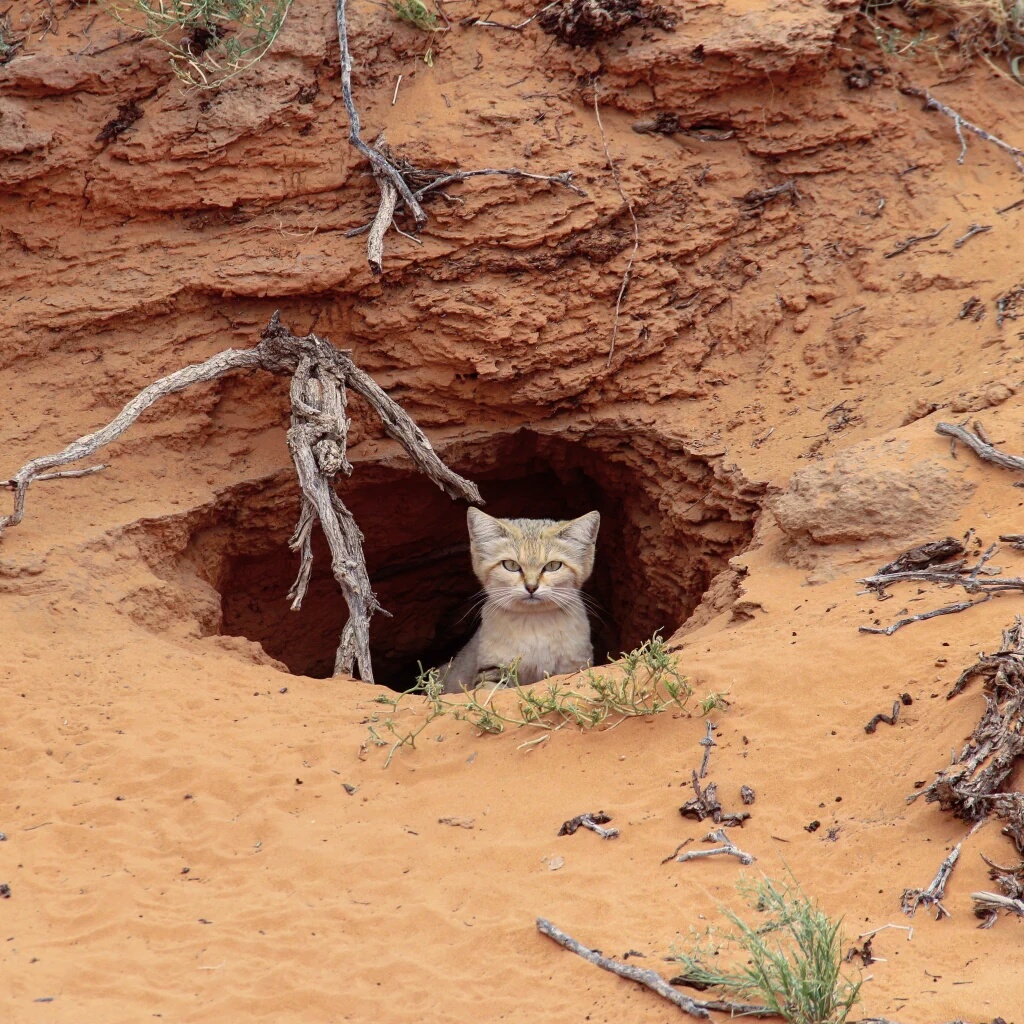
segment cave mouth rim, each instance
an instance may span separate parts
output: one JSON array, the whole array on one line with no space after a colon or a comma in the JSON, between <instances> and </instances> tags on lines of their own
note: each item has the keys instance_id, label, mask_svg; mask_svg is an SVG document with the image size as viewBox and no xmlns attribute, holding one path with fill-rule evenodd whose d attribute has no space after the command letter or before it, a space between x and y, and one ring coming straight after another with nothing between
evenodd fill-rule
<instances>
[{"instance_id":1,"label":"cave mouth rim","mask_svg":"<svg viewBox=\"0 0 1024 1024\"><path fill-rule=\"evenodd\" d=\"M631 528L633 547L615 543L616 536L608 536L609 519L602 507L602 530L606 563L628 567L634 578L647 585L645 563L661 558L679 567L658 573L659 592L648 603L653 609L642 635L628 640L624 624L616 619L616 600L607 600L608 583L595 594L592 580L587 592L600 603L599 614L589 614L595 641L596 665L616 660L658 631L669 637L685 625L701 605L718 573L728 568L728 559L749 548L762 502L751 499L738 541L729 545L713 571L692 572L701 555L690 542L666 536L664 529L672 514L659 515L657 533L652 539L629 517L647 503L660 510L658 499L672 492L673 480L662 472L646 472L641 453L632 460L613 460L586 436L568 436L521 427L513 431L480 437L448 438L437 444L438 452L458 471L478 481L486 494L495 483L510 486L545 474L567 490L573 474L586 479L604 502L617 504L619 529ZM228 531L257 507L264 522L258 553L250 555L248 544L222 540L206 578L220 603L221 613L216 626L202 635L237 636L258 644L283 672L311 679L333 676L333 656L346 612L344 601L330 573L330 560L321 550L314 559L313 576L331 581L338 628L330 637L330 670L281 650L264 631L238 627L238 619L224 614L225 598L234 590L247 594L237 567L248 556L261 562L276 558L281 563L272 576L278 602L284 602L298 570L299 555L288 548L301 501L293 476L281 470L219 490L210 513L189 526L188 548L194 547L204 536ZM366 530L364 546L375 592L379 590L379 574L402 562L400 545L374 535L374 518L355 511L373 492L396 485L429 492L434 502L459 519L463 537L466 505L442 494L410 464L390 453L354 460L355 473L339 486L339 495ZM374 615L371 633L376 682L400 693L416 681L407 671L399 682L390 671L378 669L383 617ZM466 611L462 639L447 635L447 645L457 648L476 629L476 618ZM602 643L596 636L600 614L612 620L610 629L619 636ZM487 512L504 517L541 517L533 511L501 512L493 500L487 500ZM410 613L405 604L382 597L381 603L397 620ZM696 532L702 522L735 519L720 509L703 520L682 524ZM629 445L633 432L603 433L600 439ZM468 537L448 546L447 555L468 551ZM480 588L474 577L462 601L467 604ZM292 633L300 628L304 609L292 614ZM674 506L685 511L691 503L675 495ZM672 601L663 598L667 583L674 594ZM690 457L707 466L711 463L697 453ZM386 563L371 564L383 551ZM510 449L518 449L511 461L504 458ZM629 573L619 571L619 584Z\"/></svg>"}]
</instances>

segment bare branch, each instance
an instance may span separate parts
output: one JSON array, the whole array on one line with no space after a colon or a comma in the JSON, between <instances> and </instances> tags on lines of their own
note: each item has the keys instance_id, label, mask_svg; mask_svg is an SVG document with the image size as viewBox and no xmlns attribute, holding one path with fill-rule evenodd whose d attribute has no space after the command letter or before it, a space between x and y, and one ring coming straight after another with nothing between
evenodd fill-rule
<instances>
[{"instance_id":1,"label":"bare branch","mask_svg":"<svg viewBox=\"0 0 1024 1024\"><path fill-rule=\"evenodd\" d=\"M537 918L536 925L538 930L561 946L597 966L618 976L635 982L646 987L693 1017L706 1020L710 1018L710 1010L758 1016L771 1015L765 1006L731 1003L717 1000L709 1001L696 1000L676 990L655 971L642 968L603 956L600 952L584 946L545 919Z\"/></svg>"},{"instance_id":2,"label":"bare branch","mask_svg":"<svg viewBox=\"0 0 1024 1024\"><path fill-rule=\"evenodd\" d=\"M884 258L889 259L901 254L920 242L933 239L941 235L951 222L948 222L936 230L920 236L913 236L907 239L890 252L885 254Z\"/></svg>"},{"instance_id":3,"label":"bare branch","mask_svg":"<svg viewBox=\"0 0 1024 1024\"><path fill-rule=\"evenodd\" d=\"M972 601L961 602L941 607L930 611L899 619L886 627L859 626L858 631L862 633L891 636L901 628L912 623L966 610L977 604L983 603L991 599L991 595L987 595L978 601Z\"/></svg>"},{"instance_id":4,"label":"bare branch","mask_svg":"<svg viewBox=\"0 0 1024 1024\"><path fill-rule=\"evenodd\" d=\"M9 482L15 491L14 508L12 515L0 517L0 538L6 528L20 524L24 515L26 491L31 482L51 470L89 457L124 433L152 405L161 398L184 390L194 384L213 380L233 370L259 366L259 356L256 349L228 349L199 364L190 365L155 382L144 389L106 426L73 442L57 454L37 458L23 466Z\"/></svg>"},{"instance_id":5,"label":"bare branch","mask_svg":"<svg viewBox=\"0 0 1024 1024\"><path fill-rule=\"evenodd\" d=\"M984 140L989 142L1009 153L1013 159L1019 171L1024 172L1024 165L1021 161L1024 151L1007 143L975 124L962 117L958 112L935 99L927 89L913 86L908 83L899 88L905 94L916 96L925 100L924 110L936 110L953 120L955 130L961 145L961 150L957 160L957 164L963 164L967 150L966 140L962 129L966 129Z\"/></svg>"},{"instance_id":6,"label":"bare branch","mask_svg":"<svg viewBox=\"0 0 1024 1024\"><path fill-rule=\"evenodd\" d=\"M905 889L901 897L901 909L909 916L913 916L921 905L935 908L936 920L951 916L950 912L944 907L941 901L944 897L946 885L959 858L964 842L980 828L984 821L978 821L961 841L956 844L942 863L935 877L925 889Z\"/></svg>"},{"instance_id":7,"label":"bare branch","mask_svg":"<svg viewBox=\"0 0 1024 1024\"><path fill-rule=\"evenodd\" d=\"M1006 911L1024 917L1024 900L1012 898L1002 895L986 891L971 893L971 898L974 903L974 914L983 920L979 927L985 929L990 928L996 923L1000 910Z\"/></svg>"},{"instance_id":8,"label":"bare branch","mask_svg":"<svg viewBox=\"0 0 1024 1024\"><path fill-rule=\"evenodd\" d=\"M722 828L705 835L705 841L717 842L723 845L707 850L695 850L679 854L676 858L676 862L684 862L697 859L722 855L735 856L741 864L748 865L757 860L754 856L739 849L728 837Z\"/></svg>"},{"instance_id":9,"label":"bare branch","mask_svg":"<svg viewBox=\"0 0 1024 1024\"><path fill-rule=\"evenodd\" d=\"M982 459L1011 470L1024 471L1024 458L1007 454L987 443L979 436L961 425L941 422L935 426L935 431L941 435L948 436L968 446Z\"/></svg>"},{"instance_id":10,"label":"bare branch","mask_svg":"<svg viewBox=\"0 0 1024 1024\"><path fill-rule=\"evenodd\" d=\"M335 674L357 674L368 683L373 681L368 627L373 613L383 612L371 588L362 547L363 537L350 512L334 491L333 480L338 473L349 475L352 469L346 454L348 426L345 385L355 389L381 418L388 433L404 447L418 468L452 497L483 503L476 485L450 470L440 459L419 427L348 355L314 334L298 338L282 325L276 312L263 332L259 344L252 349L229 350L158 380L143 390L105 427L76 441L57 454L31 460L8 483L15 491L13 514L0 518L0 532L23 521L26 491L32 480L85 475L103 467L52 474L45 471L85 458L121 435L159 398L182 391L193 384L213 380L235 370L258 368L277 374L290 374L292 417L287 441L302 493L300 517L289 545L301 554L298 575L288 595L295 610L300 608L309 584L313 560L311 537L314 524L319 520L330 549L332 570L349 610L336 655Z\"/></svg>"},{"instance_id":11,"label":"bare branch","mask_svg":"<svg viewBox=\"0 0 1024 1024\"><path fill-rule=\"evenodd\" d=\"M612 336L607 357L606 366L610 366L614 354L618 332L621 308L624 297L631 280L634 262L639 248L639 227L632 200L624 190L618 169L612 158L600 114L598 99L598 83L594 81L594 111L601 138L606 159L618 192L628 211L632 222L633 232L633 246L616 299Z\"/></svg>"},{"instance_id":12,"label":"bare branch","mask_svg":"<svg viewBox=\"0 0 1024 1024\"><path fill-rule=\"evenodd\" d=\"M377 149L369 145L362 139L359 114L355 106L352 91L352 59L348 41L347 20L347 0L336 0L336 18L340 49L342 92L349 119L349 142L370 161L375 177L379 175L389 180L397 191L418 227L423 227L427 221L427 216L400 173Z\"/></svg>"},{"instance_id":13,"label":"bare branch","mask_svg":"<svg viewBox=\"0 0 1024 1024\"><path fill-rule=\"evenodd\" d=\"M381 199L377 213L370 226L367 242L367 257L371 271L375 276L381 274L383 269L384 235L392 223L398 199L398 193L390 180L375 174L380 191Z\"/></svg>"},{"instance_id":14,"label":"bare branch","mask_svg":"<svg viewBox=\"0 0 1024 1024\"><path fill-rule=\"evenodd\" d=\"M109 468L109 464L101 464L95 466L76 470L60 471L44 474L34 477L34 482L39 482L60 479L78 478L94 474ZM16 490L18 484L14 478L0 483L0 485L12 490Z\"/></svg>"}]
</instances>

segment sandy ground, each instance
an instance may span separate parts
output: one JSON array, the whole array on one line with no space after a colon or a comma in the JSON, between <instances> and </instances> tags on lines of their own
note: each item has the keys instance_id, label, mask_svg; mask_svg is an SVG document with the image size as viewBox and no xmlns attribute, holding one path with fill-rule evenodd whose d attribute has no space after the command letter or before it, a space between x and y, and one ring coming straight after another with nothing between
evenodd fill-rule
<instances>
[{"instance_id":1,"label":"sandy ground","mask_svg":"<svg viewBox=\"0 0 1024 1024\"><path fill-rule=\"evenodd\" d=\"M636 605L639 625L665 625L697 697L724 690L708 775L731 811L744 784L758 795L737 841L758 859L746 873L791 874L855 936L879 928L858 1015L919 1024L1024 1020L1024 960L1016 918L979 932L969 893L991 887L981 855L1014 864L1015 850L993 821L969 839L947 890L948 920L900 913L902 890L925 887L968 826L910 796L959 750L984 706L977 686L947 702L951 683L1024 609L1018 594L878 637L857 630L958 600L932 586L901 585L881 604L855 582L915 542L976 530L972 552L1022 528L1016 475L951 449L934 424L974 415L1007 451L1024 452L1020 327L1010 295L1020 284L1022 206L1020 176L1009 155L973 137L962 165L951 123L897 88L910 80L1020 146L1024 92L983 64L957 68L939 45L899 59L845 3L687 5L680 26L573 53L544 36L454 28L428 69L419 36L374 6L353 5L358 90L366 121L422 163L573 169L589 196L490 181L463 187L464 206L434 206L422 248L392 235L383 279L371 278L358 242L343 235L373 211L373 189L346 143L329 10L300 1L263 70L210 96L181 94L158 47L136 43L91 7L64 11L0 70L2 476L102 424L151 379L231 345L252 344L272 309L349 347L465 471L501 483L494 439L528 426L542 439L506 481L568 475L574 459L622 516L622 546L608 539L606 602ZM167 401L112 447L103 474L33 487L25 523L4 533L0 554L0 682L2 686L0 861L4 1021L115 1024L143 1021L663 1021L678 1013L655 995L601 972L536 934L539 915L613 956L638 950L650 966L732 904L743 869L731 858L662 863L687 838L699 846L708 826L679 817L706 727L698 712L669 713L595 732L479 734L467 725L440 719L393 757L366 741L386 688L287 673L254 639L220 636L226 565L281 549L292 521L283 382L249 375ZM365 411L354 407L352 496L370 547L418 517L413 491L399 503L356 488L399 461ZM593 75L609 145L637 208L641 246L610 366L612 310L632 244L632 222L609 174L593 110ZM556 836L563 820L603 808L621 837ZM136 98L146 115L112 143L93 141L121 104ZM638 135L633 123L669 111L691 134ZM753 209L741 197L792 178L800 194ZM903 692L912 698L896 726L863 727ZM1004 545L992 560L1005 575L1024 575L1024 555ZM445 583L392 609L410 621ZM944 230L890 258L904 240ZM975 223L992 229L955 246Z\"/></svg>"}]
</instances>

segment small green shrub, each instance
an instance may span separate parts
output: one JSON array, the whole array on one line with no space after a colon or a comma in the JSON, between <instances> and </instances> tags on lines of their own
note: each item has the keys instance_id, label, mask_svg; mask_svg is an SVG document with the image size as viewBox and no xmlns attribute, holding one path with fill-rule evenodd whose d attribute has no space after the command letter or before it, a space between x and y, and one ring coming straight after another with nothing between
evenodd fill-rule
<instances>
[{"instance_id":1,"label":"small green shrub","mask_svg":"<svg viewBox=\"0 0 1024 1024\"><path fill-rule=\"evenodd\" d=\"M762 917L755 923L749 923L728 908L722 911L732 927L718 939L713 928L692 935L690 948L684 952L674 951L674 959L682 966L684 978L696 985L716 988L733 997L756 1000L791 1024L843 1024L859 998L861 982L844 976L842 959L844 942L840 920L833 920L810 899L791 878L783 883L764 878L754 883L743 881L736 887Z\"/></svg>"},{"instance_id":2,"label":"small green shrub","mask_svg":"<svg viewBox=\"0 0 1024 1024\"><path fill-rule=\"evenodd\" d=\"M423 0L392 0L391 6L395 14L399 19L407 22L419 29L426 32L436 32L441 30L436 14L429 10Z\"/></svg>"},{"instance_id":3,"label":"small green shrub","mask_svg":"<svg viewBox=\"0 0 1024 1024\"><path fill-rule=\"evenodd\" d=\"M519 685L516 664L503 667L497 680L466 693L463 699L446 699L440 670L421 671L415 686L405 694L378 696L376 701L393 709L385 718L376 717L369 725L369 736L364 746L390 746L385 768L402 746L414 747L417 737L437 718L449 715L454 721L467 722L484 733L499 734L510 728L529 727L553 732L569 725L582 729L613 728L627 719L662 713L671 709L684 709L692 691L686 679L675 667L675 659L657 634L638 648L622 655L620 663L599 674L591 669L584 674L585 686L578 690L563 682L546 682L526 687ZM425 697L424 703L414 706L410 698ZM409 712L408 716L396 717L400 707ZM417 711L426 711L422 718L417 718Z\"/></svg>"},{"instance_id":4,"label":"small green shrub","mask_svg":"<svg viewBox=\"0 0 1024 1024\"><path fill-rule=\"evenodd\" d=\"M893 56L912 55L924 47L937 55L941 49L955 48L964 58L980 57L994 66L993 57L1004 62L1017 82L1024 82L1024 2L1020 0L862 0L861 9L869 22L883 51ZM936 16L934 26L925 18L926 26L916 32L907 32L907 14L913 20L929 14ZM900 25L884 24L889 9L904 13Z\"/></svg>"},{"instance_id":5,"label":"small green shrub","mask_svg":"<svg viewBox=\"0 0 1024 1024\"><path fill-rule=\"evenodd\" d=\"M190 87L213 88L247 70L263 57L276 40L286 20L292 0L100 0L104 7L118 20L162 43L168 48L172 67L176 75Z\"/></svg>"}]
</instances>

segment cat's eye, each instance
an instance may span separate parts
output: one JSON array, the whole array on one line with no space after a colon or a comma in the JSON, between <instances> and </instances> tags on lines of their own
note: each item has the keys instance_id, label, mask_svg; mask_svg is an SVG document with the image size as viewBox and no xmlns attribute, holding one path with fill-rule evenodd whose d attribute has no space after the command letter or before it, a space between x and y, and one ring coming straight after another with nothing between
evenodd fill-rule
<instances>
[{"instance_id":1,"label":"cat's eye","mask_svg":"<svg viewBox=\"0 0 1024 1024\"><path fill-rule=\"evenodd\" d=\"M557 571L562 568L563 564L561 561L549 561L544 567L543 571L548 572L553 572Z\"/></svg>"},{"instance_id":2,"label":"cat's eye","mask_svg":"<svg viewBox=\"0 0 1024 1024\"><path fill-rule=\"evenodd\" d=\"M519 564L513 560L507 559L502 561L502 565L508 572L519 572L520 568Z\"/></svg>"}]
</instances>

